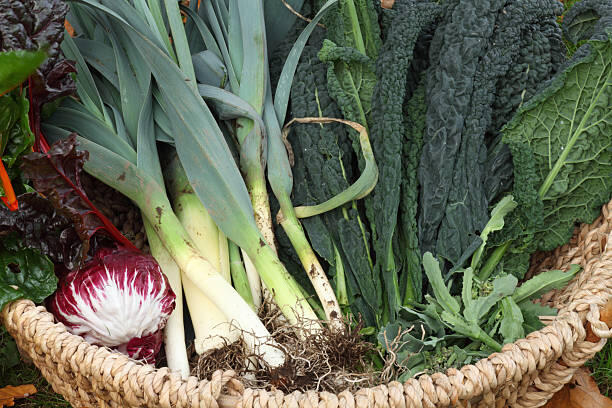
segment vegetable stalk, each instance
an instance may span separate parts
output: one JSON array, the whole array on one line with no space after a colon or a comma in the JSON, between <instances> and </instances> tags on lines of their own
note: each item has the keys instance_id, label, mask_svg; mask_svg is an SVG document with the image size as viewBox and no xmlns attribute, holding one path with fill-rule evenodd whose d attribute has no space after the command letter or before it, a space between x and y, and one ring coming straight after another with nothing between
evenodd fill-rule
<instances>
[{"instance_id":1,"label":"vegetable stalk","mask_svg":"<svg viewBox=\"0 0 612 408\"><path fill-rule=\"evenodd\" d=\"M143 220L151 253L160 266L164 274L167 278L172 289L176 296L175 303L175 309L169 317L164 330L164 340L167 364L169 369L178 371L184 380L188 377L190 373L189 363L186 350L183 319L183 302L181 278L180 271L176 263L165 248L149 222L145 219Z\"/></svg>"},{"instance_id":2,"label":"vegetable stalk","mask_svg":"<svg viewBox=\"0 0 612 408\"><path fill-rule=\"evenodd\" d=\"M229 269L224 266L229 266L228 262L221 258L228 255L227 251L220 251L220 240L218 228L191 188L176 155L167 167L169 189L174 205L175 213L190 236L199 251L221 274L226 281L230 283ZM191 314L195 335L195 349L198 354L230 344L238 340L240 331L234 329L222 310L215 306L191 281L187 276L183 276L185 295ZM228 242L223 234L222 239Z\"/></svg>"},{"instance_id":3,"label":"vegetable stalk","mask_svg":"<svg viewBox=\"0 0 612 408\"><path fill-rule=\"evenodd\" d=\"M216 306L227 314L227 318L235 322L243 331L243 338L249 349L259 355L272 367L278 367L284 363L284 355L275 345L268 332L251 308L215 269L197 250L195 245L175 214L162 188L134 166L114 153L83 138L79 138L80 145L90 153L90 158L85 164L85 170L133 200L139 207L179 267L194 285L205 294ZM271 264L270 256L275 258L273 251L263 251L263 256L259 256L260 262ZM290 299L286 304L297 304Z\"/></svg>"}]
</instances>

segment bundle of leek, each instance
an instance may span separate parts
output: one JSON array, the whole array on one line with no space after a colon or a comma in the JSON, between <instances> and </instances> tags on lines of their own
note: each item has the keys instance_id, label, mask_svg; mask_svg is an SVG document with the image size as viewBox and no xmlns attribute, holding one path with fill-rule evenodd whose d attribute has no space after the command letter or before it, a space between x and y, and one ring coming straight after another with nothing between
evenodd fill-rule
<instances>
[{"instance_id":1,"label":"bundle of leek","mask_svg":"<svg viewBox=\"0 0 612 408\"><path fill-rule=\"evenodd\" d=\"M297 283L276 257L265 174L282 209L279 218L313 284L328 319L340 330L340 309L331 286L304 233L290 199L292 188L291 171L280 128L285 119L289 92L301 51L322 14L338 0L329 0L296 41L281 74L273 100L267 59L266 28L262 0L241 0L194 2L182 11L189 17L185 25L177 2L154 0L125 2L84 0L72 4L69 20L79 36L64 42L65 55L77 62L78 101L66 100L44 126L48 138L61 138L76 130L82 148L90 152L90 159L85 165L86 171L129 197L141 209L152 251L177 293L184 291L194 326L198 353L216 345L210 334L235 339L239 331L230 329L230 321L241 328L245 342L271 366L282 365L284 357L252 310L260 302L259 276L290 323L307 323L310 330L319 327L316 315ZM176 312L171 317L166 330L166 351L169 367L189 375L182 322L182 299L179 295ZM373 157L365 157L369 164L354 187L321 205L302 212L305 216L336 207L361 196L376 183L377 173ZM160 161L157 142L173 146L168 156ZM204 100L214 106L218 122ZM174 205L170 204L165 188L166 183ZM269 20L278 14L265 12Z\"/></svg>"}]
</instances>

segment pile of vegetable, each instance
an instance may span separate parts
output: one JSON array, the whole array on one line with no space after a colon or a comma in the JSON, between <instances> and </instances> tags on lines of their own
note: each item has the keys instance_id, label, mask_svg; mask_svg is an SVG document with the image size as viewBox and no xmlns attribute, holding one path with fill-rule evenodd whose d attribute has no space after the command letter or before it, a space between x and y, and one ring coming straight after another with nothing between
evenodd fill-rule
<instances>
[{"instance_id":1,"label":"pile of vegetable","mask_svg":"<svg viewBox=\"0 0 612 408\"><path fill-rule=\"evenodd\" d=\"M394 378L404 380L417 373L470 363L543 326L541 319L557 314L555 309L532 302L546 292L566 285L580 270L548 271L525 280L532 255L567 243L576 224L592 222L612 196L612 8L603 0L581 0L557 24L564 7L556 0L397 0L381 5L373 0L215 0L183 2L152 0L82 0L66 3L61 0L0 0L0 57L19 61L20 77L0 71L0 128L5 208L1 209L0 305L23 296L43 302L68 329L95 344L108 346L152 364L163 342L166 365L186 377L191 369L187 351L192 326L194 350L202 356L235 343L244 348L245 372L259 366L283 378L283 368L296 366L296 355L282 341L257 314L263 303L274 302L296 345L335 343L342 337L371 342L379 351L339 369L383 370L387 351ZM84 171L127 197L140 211L151 255L134 246L90 200L81 181ZM65 17L74 33L63 35Z\"/></svg>"}]
</instances>

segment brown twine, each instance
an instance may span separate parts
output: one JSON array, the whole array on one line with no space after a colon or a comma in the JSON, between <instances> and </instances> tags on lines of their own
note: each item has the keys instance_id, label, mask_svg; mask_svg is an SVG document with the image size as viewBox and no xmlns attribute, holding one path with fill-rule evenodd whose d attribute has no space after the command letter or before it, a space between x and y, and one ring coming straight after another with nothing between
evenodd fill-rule
<instances>
[{"instance_id":1,"label":"brown twine","mask_svg":"<svg viewBox=\"0 0 612 408\"><path fill-rule=\"evenodd\" d=\"M3 309L1 318L20 349L28 355L57 392L61 394L75 407L80 407L275 408L439 408L455 406L468 407L513 407L530 408L543 406L563 385L569 382L577 368L602 348L608 338L612 337L612 330L600 320L600 310L612 297L612 201L603 207L602 214L593 224L582 226L569 244L556 250L538 264L537 272L548 269L567 269L570 264L580 264L584 269L566 288L546 294L542 301L560 309L557 317L546 327L504 347L501 352L495 353L473 365L410 379L403 384L392 382L352 393L345 391L336 395L326 392L294 392L286 395L279 391L245 389L232 371L217 371L207 380L198 381L194 376L182 381L180 374L138 363L119 353L88 344L80 337L69 334L62 324L56 324L51 313L27 300L13 302ZM586 323L599 339L596 343L587 340Z\"/></svg>"}]
</instances>

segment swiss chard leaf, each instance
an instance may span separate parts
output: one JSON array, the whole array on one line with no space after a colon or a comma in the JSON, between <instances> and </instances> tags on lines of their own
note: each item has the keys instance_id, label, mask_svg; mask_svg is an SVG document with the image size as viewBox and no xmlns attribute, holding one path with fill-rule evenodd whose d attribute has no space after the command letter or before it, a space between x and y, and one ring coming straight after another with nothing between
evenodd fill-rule
<instances>
[{"instance_id":1,"label":"swiss chard leaf","mask_svg":"<svg viewBox=\"0 0 612 408\"><path fill-rule=\"evenodd\" d=\"M32 74L45 59L47 54L43 51L29 51L18 50L18 51L0 52L0 94L21 83L26 80L28 76Z\"/></svg>"},{"instance_id":2,"label":"swiss chard leaf","mask_svg":"<svg viewBox=\"0 0 612 408\"><path fill-rule=\"evenodd\" d=\"M83 244L81 255L85 255L89 248L89 241L96 232L103 230L120 243L130 248L136 249L94 205L88 198L81 184L80 175L83 170L83 164L89 156L88 151L76 151L76 135L72 134L69 138L56 142L47 153L32 153L23 157L22 169L24 176L31 180L36 190L47 197L56 209L71 219Z\"/></svg>"},{"instance_id":3,"label":"swiss chard leaf","mask_svg":"<svg viewBox=\"0 0 612 408\"><path fill-rule=\"evenodd\" d=\"M26 193L18 196L19 207L18 211L11 211L4 207L0 207L0 234L5 235L11 232L17 233L26 247L38 250L56 263L62 263L69 269L73 269L79 265L83 255L83 244L73 225L71 219L56 210L50 201L35 193Z\"/></svg>"},{"instance_id":4,"label":"swiss chard leaf","mask_svg":"<svg viewBox=\"0 0 612 408\"><path fill-rule=\"evenodd\" d=\"M41 109L44 104L66 95L72 94L76 88L70 74L75 72L74 64L61 58L60 47L64 33L64 23L68 9L68 4L61 0L0 0L0 49L4 51L9 50L25 50L34 51L46 47L48 57L30 78L29 85L30 102L32 107L32 117L31 126L37 140L36 149L40 146L40 131Z\"/></svg>"},{"instance_id":5,"label":"swiss chard leaf","mask_svg":"<svg viewBox=\"0 0 612 408\"><path fill-rule=\"evenodd\" d=\"M28 298L37 303L41 302L56 290L58 280L54 273L53 264L48 258L33 249L21 247L15 237L5 237L0 245L0 310L9 302L22 298Z\"/></svg>"},{"instance_id":6,"label":"swiss chard leaf","mask_svg":"<svg viewBox=\"0 0 612 408\"><path fill-rule=\"evenodd\" d=\"M0 97L0 156L9 168L13 166L21 154L27 151L32 145L34 141L34 137L30 129L28 116L29 108L28 100L24 97L18 94L11 93Z\"/></svg>"}]
</instances>

